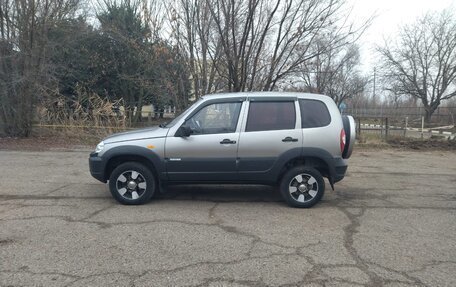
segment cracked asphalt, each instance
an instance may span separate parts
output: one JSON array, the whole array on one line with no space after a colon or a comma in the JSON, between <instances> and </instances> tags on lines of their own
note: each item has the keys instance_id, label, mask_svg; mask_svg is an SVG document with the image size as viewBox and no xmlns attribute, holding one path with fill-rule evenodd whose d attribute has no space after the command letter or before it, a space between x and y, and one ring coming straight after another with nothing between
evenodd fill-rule
<instances>
[{"instance_id":1,"label":"cracked asphalt","mask_svg":"<svg viewBox=\"0 0 456 287\"><path fill-rule=\"evenodd\" d=\"M170 188L169 193L143 206L121 206L112 199L105 185L91 178L88 172L87 151L47 152L0 151L0 286L456 286L456 154L451 152L411 152L387 150L383 151L356 151L351 159L347 177L336 185L336 191L327 190L322 202L310 209L288 208L274 188L259 186L187 186Z\"/></svg>"}]
</instances>

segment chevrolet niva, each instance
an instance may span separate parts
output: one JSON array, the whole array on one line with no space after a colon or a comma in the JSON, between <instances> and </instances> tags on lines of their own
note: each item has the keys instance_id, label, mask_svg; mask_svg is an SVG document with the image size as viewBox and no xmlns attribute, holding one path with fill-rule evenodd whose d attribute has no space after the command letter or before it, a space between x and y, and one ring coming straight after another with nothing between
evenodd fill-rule
<instances>
[{"instance_id":1,"label":"chevrolet niva","mask_svg":"<svg viewBox=\"0 0 456 287\"><path fill-rule=\"evenodd\" d=\"M201 98L185 111L169 123L155 127L111 135L98 144L95 151L90 154L89 162L91 175L102 182L108 182L110 191L115 199L123 204L143 204L159 192L165 192L166 186L175 184L210 183L262 184L277 186L286 202L292 207L311 207L321 199L325 190L324 176L332 186L344 178L347 168L347 160L351 155L355 139L355 122L351 116L342 116L333 100L323 95L299 93L265 92L252 92L208 95Z\"/></svg>"}]
</instances>

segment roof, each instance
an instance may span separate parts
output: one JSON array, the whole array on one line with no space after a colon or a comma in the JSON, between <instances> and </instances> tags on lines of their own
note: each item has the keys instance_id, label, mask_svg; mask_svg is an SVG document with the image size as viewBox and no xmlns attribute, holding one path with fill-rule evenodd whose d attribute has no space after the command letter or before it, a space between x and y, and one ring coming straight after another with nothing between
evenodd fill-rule
<instances>
[{"instance_id":1,"label":"roof","mask_svg":"<svg viewBox=\"0 0 456 287\"><path fill-rule=\"evenodd\" d=\"M279 92L275 91L269 92L239 92L225 93L209 94L202 97L208 99L221 99L238 97L257 98L264 98L293 97L307 99L316 99L325 101L328 100L333 100L329 97L321 94L306 93L296 92Z\"/></svg>"}]
</instances>

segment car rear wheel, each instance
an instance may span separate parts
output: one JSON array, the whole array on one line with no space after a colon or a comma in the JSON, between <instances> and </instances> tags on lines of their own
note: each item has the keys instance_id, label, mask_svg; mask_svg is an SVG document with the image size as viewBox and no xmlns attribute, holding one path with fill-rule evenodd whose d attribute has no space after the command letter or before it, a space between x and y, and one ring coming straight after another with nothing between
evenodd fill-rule
<instances>
[{"instance_id":1,"label":"car rear wheel","mask_svg":"<svg viewBox=\"0 0 456 287\"><path fill-rule=\"evenodd\" d=\"M154 195L156 187L156 180L152 172L145 166L136 162L126 162L116 167L111 174L109 180L109 188L112 195L118 202L128 205L136 205L143 204L149 200Z\"/></svg>"},{"instance_id":2,"label":"car rear wheel","mask_svg":"<svg viewBox=\"0 0 456 287\"><path fill-rule=\"evenodd\" d=\"M283 197L288 204L293 207L308 208L313 206L322 198L325 188L324 180L320 173L314 168L303 166L297 166L287 171L282 178L280 186L280 190Z\"/></svg>"}]
</instances>

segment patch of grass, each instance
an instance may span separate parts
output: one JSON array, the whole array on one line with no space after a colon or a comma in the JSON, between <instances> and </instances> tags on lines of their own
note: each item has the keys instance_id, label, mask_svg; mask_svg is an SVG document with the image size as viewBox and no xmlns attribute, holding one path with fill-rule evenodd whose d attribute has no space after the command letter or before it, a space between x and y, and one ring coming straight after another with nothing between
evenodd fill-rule
<instances>
[{"instance_id":1,"label":"patch of grass","mask_svg":"<svg viewBox=\"0 0 456 287\"><path fill-rule=\"evenodd\" d=\"M356 142L356 148L373 148L377 149L382 148L389 148L388 144L384 141L384 137L381 136L380 133L363 133L365 134L358 135Z\"/></svg>"}]
</instances>

